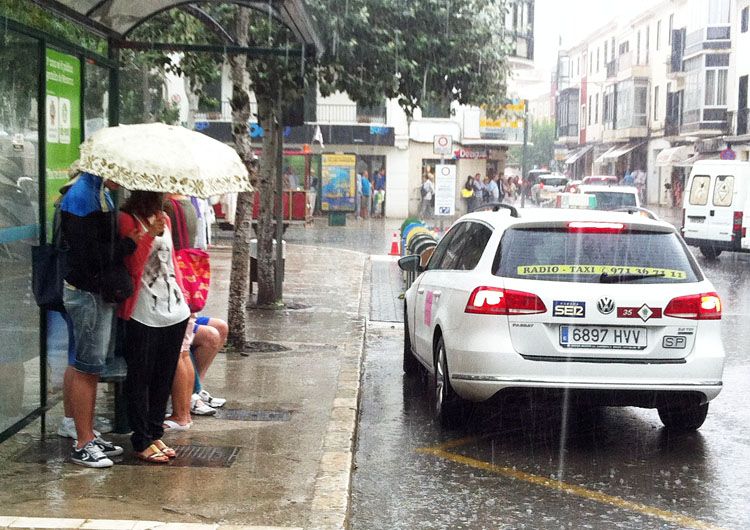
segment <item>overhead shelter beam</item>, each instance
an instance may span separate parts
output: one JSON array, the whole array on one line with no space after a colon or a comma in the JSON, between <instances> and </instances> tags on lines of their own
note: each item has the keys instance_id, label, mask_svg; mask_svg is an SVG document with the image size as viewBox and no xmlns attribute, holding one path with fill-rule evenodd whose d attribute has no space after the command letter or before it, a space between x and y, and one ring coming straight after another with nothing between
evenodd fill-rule
<instances>
[{"instance_id":1,"label":"overhead shelter beam","mask_svg":"<svg viewBox=\"0 0 750 530\"><path fill-rule=\"evenodd\" d=\"M122 41L117 46L124 49L131 49L141 51L159 51L182 52L205 52L233 54L247 54L251 56L285 56L293 54L301 55L304 48L297 47L287 49L283 48L249 47L234 45L200 44L157 43L134 41Z\"/></svg>"},{"instance_id":2,"label":"overhead shelter beam","mask_svg":"<svg viewBox=\"0 0 750 530\"><path fill-rule=\"evenodd\" d=\"M316 55L320 55L323 49L322 42L317 34L314 24L304 5L303 0L32 0L37 4L87 28L100 35L122 41L136 28L159 14L170 9L186 6L233 4L248 8L268 14L290 29L300 43L314 50ZM209 22L206 18L199 17L204 23ZM232 34L223 27L222 32ZM212 24L217 24L215 20L211 19ZM216 30L215 26L209 29Z\"/></svg>"}]
</instances>

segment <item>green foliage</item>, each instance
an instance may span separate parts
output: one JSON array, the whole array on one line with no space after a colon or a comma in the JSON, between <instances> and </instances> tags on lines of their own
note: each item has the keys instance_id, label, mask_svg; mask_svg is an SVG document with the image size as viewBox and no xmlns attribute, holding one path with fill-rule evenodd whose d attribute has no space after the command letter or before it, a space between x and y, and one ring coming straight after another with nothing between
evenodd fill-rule
<instances>
[{"instance_id":1,"label":"green foliage","mask_svg":"<svg viewBox=\"0 0 750 530\"><path fill-rule=\"evenodd\" d=\"M68 42L76 44L93 52L106 56L107 52L107 44L106 40L90 33L82 27L59 17L53 16L50 12L45 10L28 0L3 0L0 4L0 16L5 16L32 28L42 31Z\"/></svg>"},{"instance_id":2,"label":"green foliage","mask_svg":"<svg viewBox=\"0 0 750 530\"><path fill-rule=\"evenodd\" d=\"M527 149L528 161L527 165L529 169L536 167L551 167L554 157L554 146L556 134L554 121L548 120L535 121L531 125L531 131L529 137L529 144ZM522 147L518 146L510 149L508 153L508 164L521 166L522 160Z\"/></svg>"},{"instance_id":3,"label":"green foliage","mask_svg":"<svg viewBox=\"0 0 750 530\"><path fill-rule=\"evenodd\" d=\"M450 101L481 106L492 116L500 115L505 98L508 72L507 56L509 48L504 33L505 0L344 0L324 0L307 3L318 24L320 34L326 41L326 54L318 67L321 92L325 95L337 90L344 91L357 102L366 105L377 105L384 98L397 98L402 107L410 116L417 107L431 105L443 106Z\"/></svg>"}]
</instances>

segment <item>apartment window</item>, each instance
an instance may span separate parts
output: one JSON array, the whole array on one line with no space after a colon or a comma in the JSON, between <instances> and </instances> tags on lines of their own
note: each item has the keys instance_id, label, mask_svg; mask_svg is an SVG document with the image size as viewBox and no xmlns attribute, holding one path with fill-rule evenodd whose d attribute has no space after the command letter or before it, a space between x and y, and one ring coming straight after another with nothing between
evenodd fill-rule
<instances>
[{"instance_id":1,"label":"apartment window","mask_svg":"<svg viewBox=\"0 0 750 530\"><path fill-rule=\"evenodd\" d=\"M599 109L599 94L595 94L595 102L594 123L598 125Z\"/></svg>"},{"instance_id":2,"label":"apartment window","mask_svg":"<svg viewBox=\"0 0 750 530\"><path fill-rule=\"evenodd\" d=\"M615 121L615 129L621 129L636 127L645 127L647 124L649 111L648 104L648 84L647 80L629 80L617 84L616 89L616 101L617 111Z\"/></svg>"},{"instance_id":3,"label":"apartment window","mask_svg":"<svg viewBox=\"0 0 750 530\"><path fill-rule=\"evenodd\" d=\"M589 73L593 73L593 50L589 55Z\"/></svg>"},{"instance_id":4,"label":"apartment window","mask_svg":"<svg viewBox=\"0 0 750 530\"><path fill-rule=\"evenodd\" d=\"M701 101L702 87L701 78L703 61L701 57L695 57L684 61L684 68L686 73L684 97L684 113L689 113L693 111L698 112L701 106ZM685 120L689 123L692 122Z\"/></svg>"},{"instance_id":5,"label":"apartment window","mask_svg":"<svg viewBox=\"0 0 750 530\"><path fill-rule=\"evenodd\" d=\"M580 118L581 128L585 130L587 122L587 106L584 104L581 108L581 114Z\"/></svg>"},{"instance_id":6,"label":"apartment window","mask_svg":"<svg viewBox=\"0 0 750 530\"><path fill-rule=\"evenodd\" d=\"M615 52L616 54L615 47L615 39L613 36L611 39L611 48L612 56L611 60L615 60Z\"/></svg>"},{"instance_id":7,"label":"apartment window","mask_svg":"<svg viewBox=\"0 0 750 530\"><path fill-rule=\"evenodd\" d=\"M660 19L658 22L657 20L656 31L656 37L655 35L656 40L655 45L656 51L659 51L660 47L661 35L661 25L662 23Z\"/></svg>"},{"instance_id":8,"label":"apartment window","mask_svg":"<svg viewBox=\"0 0 750 530\"><path fill-rule=\"evenodd\" d=\"M671 46L672 44L672 35L674 27L674 14L670 14L669 18L668 27L668 45Z\"/></svg>"},{"instance_id":9,"label":"apartment window","mask_svg":"<svg viewBox=\"0 0 750 530\"><path fill-rule=\"evenodd\" d=\"M646 27L645 49L645 64L647 64L647 66L649 62L650 46L650 27Z\"/></svg>"},{"instance_id":10,"label":"apartment window","mask_svg":"<svg viewBox=\"0 0 750 530\"><path fill-rule=\"evenodd\" d=\"M744 33L748 32L748 27L750 7L746 7L742 9L741 14L741 32Z\"/></svg>"},{"instance_id":11,"label":"apartment window","mask_svg":"<svg viewBox=\"0 0 750 530\"><path fill-rule=\"evenodd\" d=\"M600 48L597 48L596 53L596 72L598 73L600 70Z\"/></svg>"},{"instance_id":12,"label":"apartment window","mask_svg":"<svg viewBox=\"0 0 750 530\"><path fill-rule=\"evenodd\" d=\"M589 96L588 99L588 108L591 109L592 107L592 96ZM589 112L587 124L590 125L592 124L592 117L590 112Z\"/></svg>"},{"instance_id":13,"label":"apartment window","mask_svg":"<svg viewBox=\"0 0 750 530\"><path fill-rule=\"evenodd\" d=\"M661 87L657 86L654 89L654 101L653 120L655 121L659 121L659 96L660 88Z\"/></svg>"},{"instance_id":14,"label":"apartment window","mask_svg":"<svg viewBox=\"0 0 750 530\"><path fill-rule=\"evenodd\" d=\"M728 70L724 69L707 69L705 79L704 102L705 106L727 106L727 82Z\"/></svg>"},{"instance_id":15,"label":"apartment window","mask_svg":"<svg viewBox=\"0 0 750 530\"><path fill-rule=\"evenodd\" d=\"M639 31L637 32L636 47L636 64L639 65L640 63L641 40L641 32Z\"/></svg>"},{"instance_id":16,"label":"apartment window","mask_svg":"<svg viewBox=\"0 0 750 530\"><path fill-rule=\"evenodd\" d=\"M607 63L608 61L608 43L606 40L604 43L604 52L603 56L604 58L604 62Z\"/></svg>"},{"instance_id":17,"label":"apartment window","mask_svg":"<svg viewBox=\"0 0 750 530\"><path fill-rule=\"evenodd\" d=\"M714 25L729 24L730 20L730 8L731 0L709 0L709 12L708 21L709 25Z\"/></svg>"},{"instance_id":18,"label":"apartment window","mask_svg":"<svg viewBox=\"0 0 750 530\"><path fill-rule=\"evenodd\" d=\"M615 110L615 89L614 85L610 85L605 90L603 97L603 122L607 130L614 129L616 113Z\"/></svg>"},{"instance_id":19,"label":"apartment window","mask_svg":"<svg viewBox=\"0 0 750 530\"><path fill-rule=\"evenodd\" d=\"M576 75L577 77L580 76L580 57L577 58L576 71Z\"/></svg>"}]
</instances>

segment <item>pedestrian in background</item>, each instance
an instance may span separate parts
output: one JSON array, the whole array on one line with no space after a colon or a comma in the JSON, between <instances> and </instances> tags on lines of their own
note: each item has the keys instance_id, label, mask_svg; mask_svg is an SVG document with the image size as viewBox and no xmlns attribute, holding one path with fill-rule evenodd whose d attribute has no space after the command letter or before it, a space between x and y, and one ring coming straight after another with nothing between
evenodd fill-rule
<instances>
[{"instance_id":1,"label":"pedestrian in background","mask_svg":"<svg viewBox=\"0 0 750 530\"><path fill-rule=\"evenodd\" d=\"M357 172L355 180L356 189L355 198L355 217L358 221L361 217L362 197L363 190L362 187L362 174Z\"/></svg>"},{"instance_id":2,"label":"pedestrian in background","mask_svg":"<svg viewBox=\"0 0 750 530\"><path fill-rule=\"evenodd\" d=\"M482 203L482 199L484 190L484 186L482 182L480 173L476 173L472 183L474 193L472 199L470 211L477 209Z\"/></svg>"},{"instance_id":3,"label":"pedestrian in background","mask_svg":"<svg viewBox=\"0 0 750 530\"><path fill-rule=\"evenodd\" d=\"M472 210L472 203L474 196L474 187L473 180L474 180L472 176L468 176L466 181L461 191L461 196L466 202L466 207L468 213Z\"/></svg>"},{"instance_id":4,"label":"pedestrian in background","mask_svg":"<svg viewBox=\"0 0 750 530\"><path fill-rule=\"evenodd\" d=\"M126 323L125 357L128 369L125 385L129 422L132 430L131 443L138 458L151 463L165 463L176 453L161 440L164 433L163 420L190 314L183 287L181 273L177 263L172 241L171 224L163 209L163 194L143 191L134 191L123 206L120 215L120 232L125 235L137 229L140 234L135 252L124 260L135 287L135 293L120 305L119 315Z\"/></svg>"},{"instance_id":5,"label":"pedestrian in background","mask_svg":"<svg viewBox=\"0 0 750 530\"><path fill-rule=\"evenodd\" d=\"M425 173L423 176L423 182L420 191L421 197L420 218L425 219L431 216L431 209L434 192L434 186L431 177L429 173Z\"/></svg>"},{"instance_id":6,"label":"pedestrian in background","mask_svg":"<svg viewBox=\"0 0 750 530\"><path fill-rule=\"evenodd\" d=\"M489 202L494 203L500 202L500 193L496 178L497 177L493 177L493 178L489 180L486 187L489 198Z\"/></svg>"},{"instance_id":7,"label":"pedestrian in background","mask_svg":"<svg viewBox=\"0 0 750 530\"><path fill-rule=\"evenodd\" d=\"M372 196L372 187L371 183L369 179L369 175L368 171L364 171L362 175L361 181L362 189L362 216L365 220L370 216L371 212Z\"/></svg>"}]
</instances>

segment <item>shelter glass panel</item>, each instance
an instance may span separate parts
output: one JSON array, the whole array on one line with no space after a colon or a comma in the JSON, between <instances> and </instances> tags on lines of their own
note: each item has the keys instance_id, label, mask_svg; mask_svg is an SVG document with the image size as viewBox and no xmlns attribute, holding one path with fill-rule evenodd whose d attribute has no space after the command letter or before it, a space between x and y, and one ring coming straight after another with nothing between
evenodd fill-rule
<instances>
[{"instance_id":1,"label":"shelter glass panel","mask_svg":"<svg viewBox=\"0 0 750 530\"><path fill-rule=\"evenodd\" d=\"M39 182L38 151L39 147L38 98L39 47L35 40L7 31L0 41L0 158L0 269L4 278L0 285L0 297L4 302L0 307L0 343L4 344L0 352L0 432L21 420L40 406L40 371L39 352L40 312L34 301L31 289L31 247L38 242Z\"/></svg>"}]
</instances>

